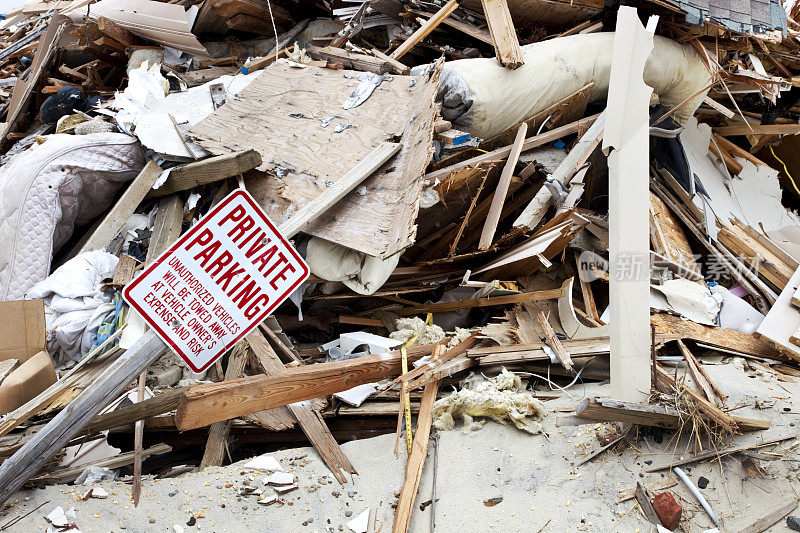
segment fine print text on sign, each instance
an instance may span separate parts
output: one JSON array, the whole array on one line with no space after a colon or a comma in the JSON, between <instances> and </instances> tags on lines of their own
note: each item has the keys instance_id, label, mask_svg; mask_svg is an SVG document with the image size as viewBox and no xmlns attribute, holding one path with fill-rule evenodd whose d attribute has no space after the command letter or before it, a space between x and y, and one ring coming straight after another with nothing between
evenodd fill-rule
<instances>
[{"instance_id":1,"label":"fine print text on sign","mask_svg":"<svg viewBox=\"0 0 800 533\"><path fill-rule=\"evenodd\" d=\"M248 193L240 189L227 196L128 285L123 292L124 299L139 312L164 341L197 373L203 371L261 322L309 276L309 269L298 253L282 235Z\"/></svg>"}]
</instances>

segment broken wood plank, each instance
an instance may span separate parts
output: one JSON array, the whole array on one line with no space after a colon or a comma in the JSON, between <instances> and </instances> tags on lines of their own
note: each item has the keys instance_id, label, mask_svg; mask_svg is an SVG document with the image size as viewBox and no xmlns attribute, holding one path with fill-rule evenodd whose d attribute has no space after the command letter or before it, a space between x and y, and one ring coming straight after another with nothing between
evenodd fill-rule
<instances>
[{"instance_id":1,"label":"broken wood plank","mask_svg":"<svg viewBox=\"0 0 800 533\"><path fill-rule=\"evenodd\" d=\"M386 74L392 67L389 61L376 57L364 54L355 53L341 48L337 48L329 46L325 47L320 47L308 44L306 48L307 53L314 59L319 59L328 61L330 67L331 63L337 65L341 68L372 72L376 74Z\"/></svg>"},{"instance_id":2,"label":"broken wood plank","mask_svg":"<svg viewBox=\"0 0 800 533\"><path fill-rule=\"evenodd\" d=\"M789 514L793 510L798 506L798 499L793 498L788 501L784 502L773 508L766 514L755 520L743 528L739 529L736 533L761 533L765 531Z\"/></svg>"},{"instance_id":3,"label":"broken wood plank","mask_svg":"<svg viewBox=\"0 0 800 533\"><path fill-rule=\"evenodd\" d=\"M536 316L538 326L547 343L555 353L564 368L568 371L573 371L573 364L570 355L566 350L556 335L545 314L541 311L539 311Z\"/></svg>"},{"instance_id":4,"label":"broken wood plank","mask_svg":"<svg viewBox=\"0 0 800 533\"><path fill-rule=\"evenodd\" d=\"M418 490L423 468L428 451L428 443L432 422L433 407L438 390L438 381L433 381L425 385L417 419L417 425L410 455L406 466L405 481L399 495L392 531L396 533L407 533L414 505L414 501ZM437 357L445 352L446 348L440 344L435 349L432 360L436 361Z\"/></svg>"},{"instance_id":5,"label":"broken wood plank","mask_svg":"<svg viewBox=\"0 0 800 533\"><path fill-rule=\"evenodd\" d=\"M396 60L402 57L427 36L446 18L459 6L457 0L449 0L441 9L426 21L393 52L390 57Z\"/></svg>"},{"instance_id":6,"label":"broken wood plank","mask_svg":"<svg viewBox=\"0 0 800 533\"><path fill-rule=\"evenodd\" d=\"M210 428L203 456L200 465L200 469L212 466L222 466L224 459L224 455L227 448L228 435L230 430L230 419L212 424ZM248 356L244 343L240 341L232 350L229 356L224 378L226 380L231 380L242 376L244 372Z\"/></svg>"},{"instance_id":7,"label":"broken wood plank","mask_svg":"<svg viewBox=\"0 0 800 533\"><path fill-rule=\"evenodd\" d=\"M518 68L524 64L523 55L516 33L512 18L505 0L482 0L483 9L495 51L496 57L499 63L510 70Z\"/></svg>"},{"instance_id":8,"label":"broken wood plank","mask_svg":"<svg viewBox=\"0 0 800 533\"><path fill-rule=\"evenodd\" d=\"M179 238L181 234L183 219L183 203L177 194L160 200L153 225L153 228L146 257L146 263L150 263L154 260Z\"/></svg>"},{"instance_id":9,"label":"broken wood plank","mask_svg":"<svg viewBox=\"0 0 800 533\"><path fill-rule=\"evenodd\" d=\"M84 390L70 403L69 408L63 409L29 441L12 456L0 465L0 504L4 502L30 478L43 465L68 442L101 410L117 397L120 391L132 381L145 368L161 356L168 348L151 329L146 333L108 367L94 382L91 387Z\"/></svg>"},{"instance_id":10,"label":"broken wood plank","mask_svg":"<svg viewBox=\"0 0 800 533\"><path fill-rule=\"evenodd\" d=\"M628 402L605 398L586 398L576 409L577 416L594 420L609 421L614 421L668 429L680 429L684 424L680 414L674 407L666 405L652 405ZM739 417L732 417L742 431L759 431L769 428L769 421Z\"/></svg>"},{"instance_id":11,"label":"broken wood plank","mask_svg":"<svg viewBox=\"0 0 800 533\"><path fill-rule=\"evenodd\" d=\"M120 231L129 218L135 211L139 204L145 197L161 173L161 168L150 159L144 167L102 220L98 227L80 249L79 253L97 250L105 248Z\"/></svg>"},{"instance_id":12,"label":"broken wood plank","mask_svg":"<svg viewBox=\"0 0 800 533\"><path fill-rule=\"evenodd\" d=\"M438 179L443 182L453 172L485 163L500 161L508 157L511 152L512 145L508 145L478 156L459 162L447 167L436 170L425 175L425 179L432 183ZM599 115L593 115L526 139L522 148L522 152L553 142L578 131L582 128L591 124L597 119Z\"/></svg>"},{"instance_id":13,"label":"broken wood plank","mask_svg":"<svg viewBox=\"0 0 800 533\"><path fill-rule=\"evenodd\" d=\"M506 163L503 169L493 196L492 202L481 233L478 250L486 250L491 247L501 215L503 205L505 202L512 176L520 155L527 131L527 123L522 123L518 129L517 134Z\"/></svg>"},{"instance_id":14,"label":"broken wood plank","mask_svg":"<svg viewBox=\"0 0 800 533\"><path fill-rule=\"evenodd\" d=\"M143 438L144 422L140 420L135 422L134 437L133 480L132 489L132 499L135 507L138 507L141 489L141 469L143 458ZM136 403L141 403L144 399L146 380L146 371L144 371L138 376L137 397Z\"/></svg>"},{"instance_id":15,"label":"broken wood plank","mask_svg":"<svg viewBox=\"0 0 800 533\"><path fill-rule=\"evenodd\" d=\"M318 410L314 409L308 401L301 401L287 406L292 415L296 418L301 428L326 465L341 484L346 482L345 473L357 474L356 470L333 437ZM253 330L245 339L266 375L277 374L285 370L285 367L264 337L258 330Z\"/></svg>"},{"instance_id":16,"label":"broken wood plank","mask_svg":"<svg viewBox=\"0 0 800 533\"><path fill-rule=\"evenodd\" d=\"M394 311L399 316L408 316L418 314L444 312L470 308L495 306L545 300L556 299L563 295L564 291L561 288L492 297L488 297L459 301L435 303L404 308Z\"/></svg>"},{"instance_id":17,"label":"broken wood plank","mask_svg":"<svg viewBox=\"0 0 800 533\"><path fill-rule=\"evenodd\" d=\"M783 356L774 348L765 342L757 339L755 336L724 328L707 326L684 320L679 317L662 313L651 314L651 324L655 325L657 335L663 335L663 341L682 339L688 339L739 352L743 354L787 362L789 358Z\"/></svg>"},{"instance_id":18,"label":"broken wood plank","mask_svg":"<svg viewBox=\"0 0 800 533\"><path fill-rule=\"evenodd\" d=\"M53 471L53 472L34 478L36 482L55 484L61 484L70 483L76 480L85 469L91 466L93 467L118 468L132 464L134 461L134 451L123 453L97 461L76 466ZM158 455L166 453L172 450L171 446L164 444L158 444L141 451L142 461L153 455Z\"/></svg>"},{"instance_id":19,"label":"broken wood plank","mask_svg":"<svg viewBox=\"0 0 800 533\"><path fill-rule=\"evenodd\" d=\"M735 158L715 142L714 138L711 138L709 145L709 151L719 159L727 168L731 174L736 175L740 174L742 172L743 168L742 164L735 160Z\"/></svg>"},{"instance_id":20,"label":"broken wood plank","mask_svg":"<svg viewBox=\"0 0 800 533\"><path fill-rule=\"evenodd\" d=\"M723 403L726 397L722 392L715 384L701 364L681 340L677 340L677 344L689 367L695 381L702 389L707 398L711 403L716 403L714 396L715 394Z\"/></svg>"},{"instance_id":21,"label":"broken wood plank","mask_svg":"<svg viewBox=\"0 0 800 533\"><path fill-rule=\"evenodd\" d=\"M567 186L572 178L588 159L594 150L601 142L605 126L605 111L599 115L595 115L540 135L546 135L579 123L581 128L590 126L565 158L553 173L553 178L559 181L562 185ZM547 188L542 186L535 196L513 224L514 228L526 228L530 230L535 229L544 216L552 201L552 196Z\"/></svg>"},{"instance_id":22,"label":"broken wood plank","mask_svg":"<svg viewBox=\"0 0 800 533\"><path fill-rule=\"evenodd\" d=\"M754 135L793 135L800 134L800 125L796 124L772 124L770 125L732 126L728 126L713 128L713 132L721 136Z\"/></svg>"},{"instance_id":23,"label":"broken wood plank","mask_svg":"<svg viewBox=\"0 0 800 533\"><path fill-rule=\"evenodd\" d=\"M377 355L370 355L344 361L294 367L271 376L252 376L216 383L195 385L182 394L176 414L176 426L182 431L206 426L215 422L244 415L253 412L329 395L361 385L400 375L401 359L399 350ZM408 350L409 362L431 353L432 345L411 346Z\"/></svg>"},{"instance_id":24,"label":"broken wood plank","mask_svg":"<svg viewBox=\"0 0 800 533\"><path fill-rule=\"evenodd\" d=\"M133 257L127 254L120 255L119 260L115 269L111 284L116 287L122 287L132 280L138 261Z\"/></svg>"},{"instance_id":25,"label":"broken wood plank","mask_svg":"<svg viewBox=\"0 0 800 533\"><path fill-rule=\"evenodd\" d=\"M147 197L152 198L164 196L206 184L215 182L244 173L257 167L263 163L260 154L254 150L246 150L217 156L190 163L181 167L173 168L165 182L160 187L149 192Z\"/></svg>"},{"instance_id":26,"label":"broken wood plank","mask_svg":"<svg viewBox=\"0 0 800 533\"><path fill-rule=\"evenodd\" d=\"M660 464L651 465L644 470L646 472L654 472L670 468L707 460L761 447L770 445L796 438L796 435L787 435L767 440L761 440L749 444L745 444L706 452L683 459L670 460Z\"/></svg>"}]
</instances>

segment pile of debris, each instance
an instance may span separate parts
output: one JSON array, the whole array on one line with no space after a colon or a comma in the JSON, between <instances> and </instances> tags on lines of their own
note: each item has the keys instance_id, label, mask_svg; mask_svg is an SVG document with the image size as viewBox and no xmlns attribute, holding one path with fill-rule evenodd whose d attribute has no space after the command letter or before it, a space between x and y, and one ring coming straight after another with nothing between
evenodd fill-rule
<instances>
[{"instance_id":1,"label":"pile of debris","mask_svg":"<svg viewBox=\"0 0 800 533\"><path fill-rule=\"evenodd\" d=\"M695 495L709 516L684 516L672 493L639 485L634 493L646 521L669 530L723 522L679 465L749 450L749 460L766 458L742 434L775 430L776 418L743 416L739 409L776 409L774 397L733 404L729 390L748 375L789 387L800 375L800 51L800 3L760 0L726 3L663 0L634 2L544 0L297 2L262 0L47 0L22 3L0 21L0 323L0 503L11 502L24 487L125 478L138 505L144 479L177 476L258 455L244 469L271 472L263 489L241 487L239 494L271 505L298 488L298 479L265 452L309 441L338 484L352 482L357 469L337 443L395 433L394 454L406 449L405 479L395 503L393 531L408 531L430 444L438 431L479 431L489 419L541 438L552 401L569 402L574 424L603 428L602 447L583 458L575 468L612 447L623 454L664 431L674 434L666 451L687 446L699 455L659 462L647 472L671 469ZM796 499L756 516L746 531L763 531L793 511ZM75 513L58 507L46 517L54 531L74 528ZM347 523L353 532L377 529L368 509ZM757 445L792 446L792 437L772 433ZM109 497L97 484L84 499ZM736 371L733 382L719 382L728 368Z\"/></svg>"}]
</instances>

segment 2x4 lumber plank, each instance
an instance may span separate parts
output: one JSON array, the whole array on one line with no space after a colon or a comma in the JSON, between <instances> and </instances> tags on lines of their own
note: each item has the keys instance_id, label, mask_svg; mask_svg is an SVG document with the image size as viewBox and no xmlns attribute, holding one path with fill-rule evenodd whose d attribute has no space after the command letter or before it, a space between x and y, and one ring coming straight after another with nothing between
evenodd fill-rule
<instances>
[{"instance_id":1,"label":"2x4 lumber plank","mask_svg":"<svg viewBox=\"0 0 800 533\"><path fill-rule=\"evenodd\" d=\"M428 451L428 444L432 422L432 412L438 389L438 381L435 380L425 385L417 419L417 425L410 455L406 466L405 481L401 490L399 497L392 529L393 533L407 533L414 505L414 501L418 490L423 468ZM432 358L434 362L445 350L444 345L437 345Z\"/></svg>"},{"instance_id":2,"label":"2x4 lumber plank","mask_svg":"<svg viewBox=\"0 0 800 533\"><path fill-rule=\"evenodd\" d=\"M396 143L382 142L354 167L321 194L306 204L280 226L281 231L286 238L290 238L302 230L324 212L335 204L356 187L370 176L400 150L402 144Z\"/></svg>"},{"instance_id":3,"label":"2x4 lumber plank","mask_svg":"<svg viewBox=\"0 0 800 533\"><path fill-rule=\"evenodd\" d=\"M356 470L339 446L318 411L312 408L306 400L288 405L288 409L297 420L301 428L335 478L342 484L346 482L345 473L357 474ZM246 336L246 340L266 375L280 373L286 369L273 349L260 331L255 330Z\"/></svg>"},{"instance_id":4,"label":"2x4 lumber plank","mask_svg":"<svg viewBox=\"0 0 800 533\"><path fill-rule=\"evenodd\" d=\"M483 9L495 50L497 60L502 65L510 70L518 68L524 64L522 51L518 41L512 18L506 0L482 0Z\"/></svg>"},{"instance_id":5,"label":"2x4 lumber plank","mask_svg":"<svg viewBox=\"0 0 800 533\"><path fill-rule=\"evenodd\" d=\"M459 6L457 0L449 0L441 9L423 24L396 49L390 56L393 59L398 60L411 50L415 46L426 37L446 18Z\"/></svg>"},{"instance_id":6,"label":"2x4 lumber plank","mask_svg":"<svg viewBox=\"0 0 800 533\"><path fill-rule=\"evenodd\" d=\"M522 150L522 146L525 140L528 128L527 123L521 123L518 129L517 134L509 155L498 182L480 237L478 250L488 250L491 246L499 223L503 205L505 202L512 176Z\"/></svg>"},{"instance_id":7,"label":"2x4 lumber plank","mask_svg":"<svg viewBox=\"0 0 800 533\"><path fill-rule=\"evenodd\" d=\"M726 397L722 391L718 388L701 364L683 342L681 339L677 341L680 350L689 365L693 375L699 374L709 387L702 386L705 393L709 400L710 401L714 402L713 395L716 395L720 400L724 401ZM701 382L700 377L695 377L696 381Z\"/></svg>"},{"instance_id":8,"label":"2x4 lumber plank","mask_svg":"<svg viewBox=\"0 0 800 533\"><path fill-rule=\"evenodd\" d=\"M370 355L344 361L294 367L272 375L251 376L230 381L192 386L182 394L176 414L176 425L180 431L206 426L218 421L245 415L253 412L329 395L361 385L400 375L401 357L399 350L378 355ZM432 345L411 346L407 351L410 363L431 352Z\"/></svg>"},{"instance_id":9,"label":"2x4 lumber plank","mask_svg":"<svg viewBox=\"0 0 800 533\"><path fill-rule=\"evenodd\" d=\"M203 456L201 461L200 468L205 468L211 466L222 466L231 424L230 419L212 424L210 428ZM238 343L231 352L225 372L224 379L229 380L237 378L242 376L246 365L248 356L247 351L242 343Z\"/></svg>"},{"instance_id":10,"label":"2x4 lumber plank","mask_svg":"<svg viewBox=\"0 0 800 533\"><path fill-rule=\"evenodd\" d=\"M153 161L148 162L125 191L121 197L106 215L91 236L81 248L79 253L102 249L118 234L128 219L135 211L139 204L146 196L161 173L162 169Z\"/></svg>"},{"instance_id":11,"label":"2x4 lumber plank","mask_svg":"<svg viewBox=\"0 0 800 533\"><path fill-rule=\"evenodd\" d=\"M418 314L446 312L462 309L503 305L546 300L556 299L563 295L564 291L559 288L539 291L534 291L516 294L506 295L495 297L488 297L450 302L444 302L417 306L400 309L394 312L399 316L406 316Z\"/></svg>"},{"instance_id":12,"label":"2x4 lumber plank","mask_svg":"<svg viewBox=\"0 0 800 533\"><path fill-rule=\"evenodd\" d=\"M713 132L721 136L754 135L794 135L800 133L800 125L796 124L771 124L773 125L729 126L714 128Z\"/></svg>"},{"instance_id":13,"label":"2x4 lumber plank","mask_svg":"<svg viewBox=\"0 0 800 533\"><path fill-rule=\"evenodd\" d=\"M215 182L244 173L257 167L263 163L260 154L254 150L246 150L212 157L203 160L190 163L182 167L172 169L167 179L160 187L149 192L148 198L162 197L202 185Z\"/></svg>"},{"instance_id":14,"label":"2x4 lumber plank","mask_svg":"<svg viewBox=\"0 0 800 533\"><path fill-rule=\"evenodd\" d=\"M453 172L484 163L502 161L511 153L512 144L478 156L426 174L425 179L432 183L437 179L443 181ZM600 115L593 115L526 139L521 150L523 152L560 139L566 136L577 132L581 129L592 124Z\"/></svg>"},{"instance_id":15,"label":"2x4 lumber plank","mask_svg":"<svg viewBox=\"0 0 800 533\"><path fill-rule=\"evenodd\" d=\"M156 360L168 349L153 331L148 331L98 377L93 384L82 392L19 450L0 465L0 505L4 502L15 492L86 425L95 415L117 397L120 391L148 366Z\"/></svg>"}]
</instances>

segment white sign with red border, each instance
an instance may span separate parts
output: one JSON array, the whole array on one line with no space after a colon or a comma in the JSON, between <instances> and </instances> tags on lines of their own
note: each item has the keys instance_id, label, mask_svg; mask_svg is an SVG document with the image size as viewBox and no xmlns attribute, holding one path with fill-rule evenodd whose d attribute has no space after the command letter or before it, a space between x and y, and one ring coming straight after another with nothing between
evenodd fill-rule
<instances>
[{"instance_id":1,"label":"white sign with red border","mask_svg":"<svg viewBox=\"0 0 800 533\"><path fill-rule=\"evenodd\" d=\"M227 196L150 265L124 289L123 297L185 362L196 373L202 372L260 323L309 276L309 267L247 192L240 189Z\"/></svg>"}]
</instances>

